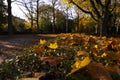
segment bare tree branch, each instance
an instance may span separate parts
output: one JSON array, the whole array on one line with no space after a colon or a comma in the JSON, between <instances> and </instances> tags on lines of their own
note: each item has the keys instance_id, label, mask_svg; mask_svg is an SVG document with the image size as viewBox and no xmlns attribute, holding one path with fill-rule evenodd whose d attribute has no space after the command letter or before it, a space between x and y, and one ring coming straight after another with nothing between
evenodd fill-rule
<instances>
[{"instance_id":1,"label":"bare tree branch","mask_svg":"<svg viewBox=\"0 0 120 80\"><path fill-rule=\"evenodd\" d=\"M100 13L96 7L94 1L92 0L90 0L90 2L92 6L93 10L99 19L101 17Z\"/></svg>"},{"instance_id":2,"label":"bare tree branch","mask_svg":"<svg viewBox=\"0 0 120 80\"><path fill-rule=\"evenodd\" d=\"M113 12L117 6L117 0L115 0L114 5L113 3L113 7L110 12Z\"/></svg>"},{"instance_id":3,"label":"bare tree branch","mask_svg":"<svg viewBox=\"0 0 120 80\"><path fill-rule=\"evenodd\" d=\"M103 8L105 6L103 5L101 0L95 0L97 4L101 6Z\"/></svg>"}]
</instances>

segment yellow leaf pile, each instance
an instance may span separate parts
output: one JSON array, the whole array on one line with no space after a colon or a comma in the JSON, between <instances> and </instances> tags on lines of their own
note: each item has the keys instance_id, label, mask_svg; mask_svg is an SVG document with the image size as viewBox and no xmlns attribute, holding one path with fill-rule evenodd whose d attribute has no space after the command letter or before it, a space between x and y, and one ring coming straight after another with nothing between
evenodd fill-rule
<instances>
[{"instance_id":1,"label":"yellow leaf pile","mask_svg":"<svg viewBox=\"0 0 120 80\"><path fill-rule=\"evenodd\" d=\"M93 70L97 73L97 70L92 69L95 67L91 67L89 66L92 60L92 62L94 62L102 64L102 66L106 66L104 67L116 65L120 66L120 40L119 38L115 38L99 37L94 36L90 35L80 34L73 34L67 33L69 34L62 34L64 33L60 34L53 40L51 41L42 40L42 39L39 40L39 44L34 46L33 48L35 53L41 53L40 56L49 57L58 57L62 58L63 61L60 62L60 65L64 63L63 67L64 66L68 66L72 68L72 69L69 73L68 71L70 70L66 70L66 73L65 73L67 77L71 76L76 72L81 70L81 71L85 69L90 68L90 71L94 71ZM71 61L70 64L64 61ZM91 74L93 73L88 73ZM103 74L102 72L101 75ZM98 66L100 66L99 64ZM95 68L97 68L96 66ZM92 76L94 76L93 74ZM71 64L73 65L70 65Z\"/></svg>"}]
</instances>

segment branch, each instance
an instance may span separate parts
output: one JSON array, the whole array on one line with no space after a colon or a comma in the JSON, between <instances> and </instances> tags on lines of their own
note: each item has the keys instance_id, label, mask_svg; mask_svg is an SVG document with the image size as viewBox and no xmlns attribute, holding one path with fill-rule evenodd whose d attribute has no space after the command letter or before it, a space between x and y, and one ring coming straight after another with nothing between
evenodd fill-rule
<instances>
[{"instance_id":1,"label":"branch","mask_svg":"<svg viewBox=\"0 0 120 80\"><path fill-rule=\"evenodd\" d=\"M18 0L12 0L14 1L11 0L11 2L16 2Z\"/></svg>"},{"instance_id":2,"label":"branch","mask_svg":"<svg viewBox=\"0 0 120 80\"><path fill-rule=\"evenodd\" d=\"M117 5L117 0L115 0L115 2L113 6L113 7L110 12L113 12L115 9Z\"/></svg>"},{"instance_id":3,"label":"branch","mask_svg":"<svg viewBox=\"0 0 120 80\"><path fill-rule=\"evenodd\" d=\"M98 19L96 19L94 15L92 13L90 14L92 18L96 21L98 21Z\"/></svg>"},{"instance_id":4,"label":"branch","mask_svg":"<svg viewBox=\"0 0 120 80\"><path fill-rule=\"evenodd\" d=\"M98 5L100 5L103 9L104 6L101 1L102 0L95 0Z\"/></svg>"},{"instance_id":5,"label":"branch","mask_svg":"<svg viewBox=\"0 0 120 80\"><path fill-rule=\"evenodd\" d=\"M89 14L91 14L91 12L86 10L85 10L78 5L73 1L71 1L71 3L78 7L82 12Z\"/></svg>"},{"instance_id":6,"label":"branch","mask_svg":"<svg viewBox=\"0 0 120 80\"><path fill-rule=\"evenodd\" d=\"M27 18L29 18L29 17L24 11L24 10L19 7L20 10L24 13Z\"/></svg>"},{"instance_id":7,"label":"branch","mask_svg":"<svg viewBox=\"0 0 120 80\"><path fill-rule=\"evenodd\" d=\"M106 0L105 3L105 7L108 8L111 3L111 0Z\"/></svg>"},{"instance_id":8,"label":"branch","mask_svg":"<svg viewBox=\"0 0 120 80\"><path fill-rule=\"evenodd\" d=\"M71 1L71 3L78 7L81 11L85 13L90 15L95 21L98 21L95 17L92 12L85 10L82 8L72 0Z\"/></svg>"},{"instance_id":9,"label":"branch","mask_svg":"<svg viewBox=\"0 0 120 80\"><path fill-rule=\"evenodd\" d=\"M90 0L90 2L94 11L98 18L102 17L101 16L100 13L96 7L94 1L92 0Z\"/></svg>"},{"instance_id":10,"label":"branch","mask_svg":"<svg viewBox=\"0 0 120 80\"><path fill-rule=\"evenodd\" d=\"M19 7L22 12L24 13L27 18L31 20L31 17L28 16L24 11L24 10ZM37 21L34 19L33 19L33 20Z\"/></svg>"}]
</instances>

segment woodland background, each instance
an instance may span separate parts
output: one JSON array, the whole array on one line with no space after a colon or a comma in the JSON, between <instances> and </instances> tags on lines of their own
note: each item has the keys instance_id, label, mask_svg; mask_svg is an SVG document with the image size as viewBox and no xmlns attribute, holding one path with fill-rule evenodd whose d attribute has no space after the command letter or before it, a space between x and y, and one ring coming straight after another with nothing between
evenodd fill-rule
<instances>
[{"instance_id":1,"label":"woodland background","mask_svg":"<svg viewBox=\"0 0 120 80\"><path fill-rule=\"evenodd\" d=\"M7 4L6 5L4 0L0 0L0 34L7 34L26 33L82 33L100 35L104 36L119 35L120 33L120 25L119 27L120 21L120 1L118 0L94 0L96 1L88 0L84 1L80 0L49 0L48 3L43 2L45 1L37 0L28 0L30 1L24 0L7 0ZM12 3L14 3L25 8L24 9L20 8L26 17L26 20L15 16L14 17L11 11L12 7L11 6Z\"/></svg>"}]
</instances>

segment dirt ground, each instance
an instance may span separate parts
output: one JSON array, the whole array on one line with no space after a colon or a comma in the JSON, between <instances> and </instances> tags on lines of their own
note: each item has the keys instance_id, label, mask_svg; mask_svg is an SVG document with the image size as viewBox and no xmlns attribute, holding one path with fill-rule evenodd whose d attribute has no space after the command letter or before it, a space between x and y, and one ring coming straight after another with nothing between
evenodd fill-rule
<instances>
[{"instance_id":1,"label":"dirt ground","mask_svg":"<svg viewBox=\"0 0 120 80\"><path fill-rule=\"evenodd\" d=\"M30 34L28 35L15 35L11 36L5 35L0 35L0 63L5 60L13 58L17 55L21 54L24 50L26 48L28 48L32 46L37 43L38 43L39 39L51 39L56 37L58 35L54 34Z\"/></svg>"}]
</instances>

